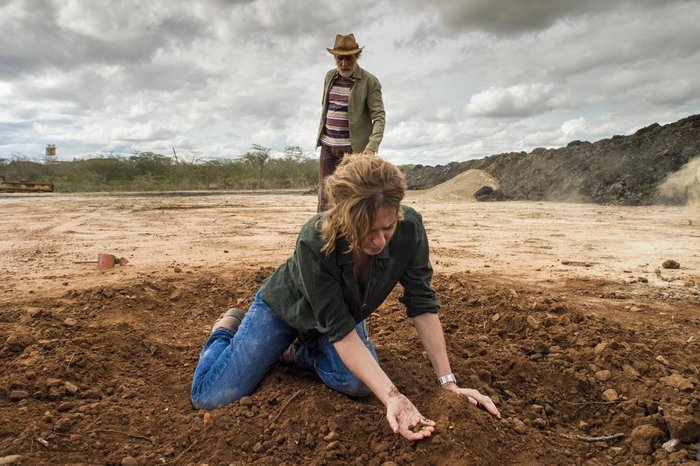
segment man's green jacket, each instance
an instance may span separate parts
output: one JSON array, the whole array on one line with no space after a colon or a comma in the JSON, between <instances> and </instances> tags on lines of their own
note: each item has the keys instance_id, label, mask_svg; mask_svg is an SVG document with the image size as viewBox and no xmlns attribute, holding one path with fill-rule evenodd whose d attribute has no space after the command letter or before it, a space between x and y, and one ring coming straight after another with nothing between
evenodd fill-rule
<instances>
[{"instance_id":1,"label":"man's green jacket","mask_svg":"<svg viewBox=\"0 0 700 466\"><path fill-rule=\"evenodd\" d=\"M375 76L356 65L352 78L355 81L350 93L348 105L348 111L350 140L353 153L362 153L366 147L376 153L383 138L385 123L385 113L380 82ZM321 119L317 137L316 147L320 146L320 140L323 130L328 109L328 94L334 80L340 74L336 68L328 72L325 76Z\"/></svg>"}]
</instances>

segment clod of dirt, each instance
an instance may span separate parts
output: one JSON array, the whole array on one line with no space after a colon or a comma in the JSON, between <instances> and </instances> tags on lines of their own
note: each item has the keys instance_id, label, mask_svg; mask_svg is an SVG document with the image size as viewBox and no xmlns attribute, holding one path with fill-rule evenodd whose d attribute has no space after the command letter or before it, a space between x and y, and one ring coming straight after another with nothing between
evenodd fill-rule
<instances>
[{"instance_id":1,"label":"clod of dirt","mask_svg":"<svg viewBox=\"0 0 700 466\"><path fill-rule=\"evenodd\" d=\"M53 430L56 432L64 434L70 431L74 424L75 423L73 419L69 417L63 417L58 420L55 424Z\"/></svg>"},{"instance_id":2,"label":"clod of dirt","mask_svg":"<svg viewBox=\"0 0 700 466\"><path fill-rule=\"evenodd\" d=\"M660 380L663 384L671 387L676 388L682 391L687 391L689 392L693 390L693 383L688 380L678 373L673 373L672 375L665 377L661 377Z\"/></svg>"},{"instance_id":3,"label":"clod of dirt","mask_svg":"<svg viewBox=\"0 0 700 466\"><path fill-rule=\"evenodd\" d=\"M390 446L388 442L376 442L371 445L371 450L376 454L378 454L384 452L388 452L390 448Z\"/></svg>"},{"instance_id":4,"label":"clod of dirt","mask_svg":"<svg viewBox=\"0 0 700 466\"><path fill-rule=\"evenodd\" d=\"M47 388L56 387L59 385L60 385L61 381L60 379L50 377L46 379L46 384Z\"/></svg>"},{"instance_id":5,"label":"clod of dirt","mask_svg":"<svg viewBox=\"0 0 700 466\"><path fill-rule=\"evenodd\" d=\"M529 316L528 316L526 320L529 325L534 329L536 330L540 328L540 323L538 319L531 315Z\"/></svg>"},{"instance_id":6,"label":"clod of dirt","mask_svg":"<svg viewBox=\"0 0 700 466\"><path fill-rule=\"evenodd\" d=\"M64 383L64 387L67 393L73 395L77 393L79 389L76 385L70 382L67 381Z\"/></svg>"},{"instance_id":7,"label":"clod of dirt","mask_svg":"<svg viewBox=\"0 0 700 466\"><path fill-rule=\"evenodd\" d=\"M60 412L65 412L70 411L75 408L76 404L72 402L63 402L57 407L57 411Z\"/></svg>"},{"instance_id":8,"label":"clod of dirt","mask_svg":"<svg viewBox=\"0 0 700 466\"><path fill-rule=\"evenodd\" d=\"M531 410L539 415L544 415L545 409L544 411L544 406L536 404L534 404L530 406L530 408Z\"/></svg>"},{"instance_id":9,"label":"clod of dirt","mask_svg":"<svg viewBox=\"0 0 700 466\"><path fill-rule=\"evenodd\" d=\"M687 413L680 409L675 409L670 413L666 413L664 416L671 437L679 440L684 443L694 443L700 439L700 422Z\"/></svg>"},{"instance_id":10,"label":"clod of dirt","mask_svg":"<svg viewBox=\"0 0 700 466\"><path fill-rule=\"evenodd\" d=\"M417 433L421 431L422 427L421 425L417 424L415 425L411 425L409 426L409 430L413 433Z\"/></svg>"},{"instance_id":11,"label":"clod of dirt","mask_svg":"<svg viewBox=\"0 0 700 466\"><path fill-rule=\"evenodd\" d=\"M5 342L5 346L6 350L12 353L21 353L27 347L33 344L35 340L30 334L21 333L13 333L8 336Z\"/></svg>"},{"instance_id":12,"label":"clod of dirt","mask_svg":"<svg viewBox=\"0 0 700 466\"><path fill-rule=\"evenodd\" d=\"M326 447L327 450L335 450L339 448L340 446L340 442L336 440L329 443L328 444Z\"/></svg>"},{"instance_id":13,"label":"clod of dirt","mask_svg":"<svg viewBox=\"0 0 700 466\"><path fill-rule=\"evenodd\" d=\"M635 378L640 377L640 373L633 367L627 364L623 364L623 372L628 376Z\"/></svg>"},{"instance_id":14,"label":"clod of dirt","mask_svg":"<svg viewBox=\"0 0 700 466\"><path fill-rule=\"evenodd\" d=\"M121 461L121 466L138 466L139 463L137 459L132 457L133 456L125 456Z\"/></svg>"},{"instance_id":15,"label":"clod of dirt","mask_svg":"<svg viewBox=\"0 0 700 466\"><path fill-rule=\"evenodd\" d=\"M643 424L634 429L631 434L630 445L634 451L640 454L652 454L656 449L664 440L664 433L658 428L649 424Z\"/></svg>"},{"instance_id":16,"label":"clod of dirt","mask_svg":"<svg viewBox=\"0 0 700 466\"><path fill-rule=\"evenodd\" d=\"M18 464L22 458L22 456L20 455L8 455L10 456L6 456L0 457L0 465L9 465Z\"/></svg>"},{"instance_id":17,"label":"clod of dirt","mask_svg":"<svg viewBox=\"0 0 700 466\"><path fill-rule=\"evenodd\" d=\"M19 401L25 399L29 397L29 393L25 390L13 390L10 394L10 400L13 401Z\"/></svg>"},{"instance_id":18,"label":"clod of dirt","mask_svg":"<svg viewBox=\"0 0 700 466\"><path fill-rule=\"evenodd\" d=\"M548 424L546 420L541 418L537 418L532 421L532 425L538 429L543 430L547 428Z\"/></svg>"},{"instance_id":19,"label":"clod of dirt","mask_svg":"<svg viewBox=\"0 0 700 466\"><path fill-rule=\"evenodd\" d=\"M594 353L597 355L603 352L604 352L608 345L608 343L606 342L599 342L594 348Z\"/></svg>"},{"instance_id":20,"label":"clod of dirt","mask_svg":"<svg viewBox=\"0 0 700 466\"><path fill-rule=\"evenodd\" d=\"M71 327L76 326L78 322L77 321L76 319L69 317L70 318L66 318L63 323L66 326Z\"/></svg>"},{"instance_id":21,"label":"clod of dirt","mask_svg":"<svg viewBox=\"0 0 700 466\"><path fill-rule=\"evenodd\" d=\"M514 418L512 420L513 429L518 433L521 434L525 434L527 431L527 426L520 419Z\"/></svg>"},{"instance_id":22,"label":"clod of dirt","mask_svg":"<svg viewBox=\"0 0 700 466\"><path fill-rule=\"evenodd\" d=\"M678 269L680 268L680 264L676 261L671 259L667 259L669 260L665 260L662 264L662 267L666 269Z\"/></svg>"}]
</instances>

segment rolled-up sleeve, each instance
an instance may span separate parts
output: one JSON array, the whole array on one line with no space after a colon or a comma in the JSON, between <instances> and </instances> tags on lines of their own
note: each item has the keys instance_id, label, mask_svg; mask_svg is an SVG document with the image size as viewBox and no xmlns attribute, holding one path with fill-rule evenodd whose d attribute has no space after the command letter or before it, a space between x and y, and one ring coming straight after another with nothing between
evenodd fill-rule
<instances>
[{"instance_id":1,"label":"rolled-up sleeve","mask_svg":"<svg viewBox=\"0 0 700 466\"><path fill-rule=\"evenodd\" d=\"M398 300L406 306L407 315L412 318L425 313L438 313L439 307L435 293L431 286L431 282L433 271L429 256L429 248L428 239L419 214L419 222L416 226L417 230L415 233L416 242L416 246L407 268L400 279L400 282L404 289L404 295Z\"/></svg>"}]
</instances>

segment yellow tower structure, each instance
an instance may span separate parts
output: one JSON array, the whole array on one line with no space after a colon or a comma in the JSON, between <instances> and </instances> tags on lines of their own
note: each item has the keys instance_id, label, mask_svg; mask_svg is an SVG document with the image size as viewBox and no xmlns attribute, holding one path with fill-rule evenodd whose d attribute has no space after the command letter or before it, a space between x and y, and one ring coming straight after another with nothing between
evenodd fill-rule
<instances>
[{"instance_id":1,"label":"yellow tower structure","mask_svg":"<svg viewBox=\"0 0 700 466\"><path fill-rule=\"evenodd\" d=\"M55 144L48 144L46 145L45 154L45 159L46 163L50 163L54 161L56 157L57 152Z\"/></svg>"}]
</instances>

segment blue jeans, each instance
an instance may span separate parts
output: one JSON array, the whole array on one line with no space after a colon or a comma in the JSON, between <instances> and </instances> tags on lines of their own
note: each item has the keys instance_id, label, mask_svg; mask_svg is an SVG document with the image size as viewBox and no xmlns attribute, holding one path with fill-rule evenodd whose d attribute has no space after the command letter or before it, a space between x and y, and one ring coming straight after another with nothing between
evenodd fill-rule
<instances>
[{"instance_id":1,"label":"blue jeans","mask_svg":"<svg viewBox=\"0 0 700 466\"><path fill-rule=\"evenodd\" d=\"M295 339L298 333L263 301L258 291L237 332L221 327L212 332L201 351L199 361L193 377L190 400L195 408L209 410L236 401L242 397L251 394L273 365L279 360L280 356ZM334 347L327 338L320 336L313 347L301 347L297 353L295 363L302 368L314 371L325 384L336 391L352 396L367 396L371 393L367 386L347 369ZM356 325L356 331L373 356L377 360L376 351L368 338L364 321Z\"/></svg>"}]
</instances>

